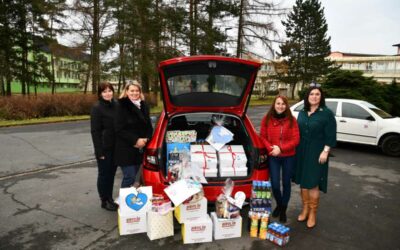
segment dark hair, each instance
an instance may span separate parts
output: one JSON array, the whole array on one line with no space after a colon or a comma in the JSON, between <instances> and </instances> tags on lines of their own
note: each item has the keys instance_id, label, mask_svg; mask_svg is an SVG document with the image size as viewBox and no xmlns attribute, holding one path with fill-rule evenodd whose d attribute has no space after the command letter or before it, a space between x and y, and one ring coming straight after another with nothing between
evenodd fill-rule
<instances>
[{"instance_id":1,"label":"dark hair","mask_svg":"<svg viewBox=\"0 0 400 250\"><path fill-rule=\"evenodd\" d=\"M285 115L288 119L289 118L290 123L290 127L292 127L293 123L293 116L291 112L287 97L279 95L277 95L274 99L271 107L267 113L266 116L266 124L267 126L272 116L277 114L275 108L275 104L278 98L279 98L284 102L286 106Z\"/></svg>"},{"instance_id":2,"label":"dark hair","mask_svg":"<svg viewBox=\"0 0 400 250\"><path fill-rule=\"evenodd\" d=\"M98 89L98 97L101 98L101 93L108 88L109 89L114 93L114 89L111 83L109 82L103 82L99 84Z\"/></svg>"},{"instance_id":3,"label":"dark hair","mask_svg":"<svg viewBox=\"0 0 400 250\"><path fill-rule=\"evenodd\" d=\"M311 92L311 91L316 89L320 91L321 95L321 97L319 107L324 107L325 105L325 95L321 88L316 86L314 87L310 87L306 92L304 98L304 108L306 111L310 111L310 104L308 98L309 100L309 96Z\"/></svg>"}]
</instances>

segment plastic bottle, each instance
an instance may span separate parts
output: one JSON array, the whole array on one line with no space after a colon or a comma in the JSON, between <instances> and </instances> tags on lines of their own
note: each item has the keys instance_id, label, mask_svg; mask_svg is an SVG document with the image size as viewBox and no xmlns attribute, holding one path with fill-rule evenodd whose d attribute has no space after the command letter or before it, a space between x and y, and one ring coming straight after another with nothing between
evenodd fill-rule
<instances>
[{"instance_id":1,"label":"plastic bottle","mask_svg":"<svg viewBox=\"0 0 400 250\"><path fill-rule=\"evenodd\" d=\"M260 226L259 237L260 239L264 239L265 240L267 235L268 223L268 214L263 214L261 217L260 222Z\"/></svg>"},{"instance_id":2,"label":"plastic bottle","mask_svg":"<svg viewBox=\"0 0 400 250\"><path fill-rule=\"evenodd\" d=\"M250 237L254 237L256 238L258 234L258 229L259 221L258 214L253 212L251 215L251 222L250 233Z\"/></svg>"},{"instance_id":3,"label":"plastic bottle","mask_svg":"<svg viewBox=\"0 0 400 250\"><path fill-rule=\"evenodd\" d=\"M268 181L266 184L266 197L267 199L271 199L272 194L271 189L271 183Z\"/></svg>"},{"instance_id":4,"label":"plastic bottle","mask_svg":"<svg viewBox=\"0 0 400 250\"><path fill-rule=\"evenodd\" d=\"M256 187L256 182L257 181L253 180L252 185L252 199L253 199L257 198Z\"/></svg>"}]
</instances>

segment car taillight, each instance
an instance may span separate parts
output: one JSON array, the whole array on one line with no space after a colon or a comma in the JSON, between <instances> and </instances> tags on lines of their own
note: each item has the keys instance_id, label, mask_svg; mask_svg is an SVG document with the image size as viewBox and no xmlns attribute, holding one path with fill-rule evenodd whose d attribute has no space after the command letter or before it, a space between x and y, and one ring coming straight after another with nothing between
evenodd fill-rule
<instances>
[{"instance_id":1,"label":"car taillight","mask_svg":"<svg viewBox=\"0 0 400 250\"><path fill-rule=\"evenodd\" d=\"M158 171L159 169L159 163L158 150L156 149L147 149L146 151L144 163L144 168L149 169L147 170Z\"/></svg>"},{"instance_id":2,"label":"car taillight","mask_svg":"<svg viewBox=\"0 0 400 250\"><path fill-rule=\"evenodd\" d=\"M258 157L258 168L263 169L267 168L267 157L268 159L267 150L264 148L259 148L258 151L259 152Z\"/></svg>"}]
</instances>

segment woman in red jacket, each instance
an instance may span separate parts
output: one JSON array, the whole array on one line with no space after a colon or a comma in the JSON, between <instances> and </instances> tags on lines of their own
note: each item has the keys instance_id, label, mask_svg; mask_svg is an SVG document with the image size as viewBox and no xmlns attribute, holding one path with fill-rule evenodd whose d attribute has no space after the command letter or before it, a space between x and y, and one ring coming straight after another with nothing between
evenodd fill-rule
<instances>
[{"instance_id":1,"label":"woman in red jacket","mask_svg":"<svg viewBox=\"0 0 400 250\"><path fill-rule=\"evenodd\" d=\"M278 95L276 96L270 109L264 118L262 119L260 131L260 136L267 150L269 155L268 159L272 189L277 205L272 214L273 217L279 217L280 222L286 222L286 211L291 192L291 179L294 173L295 161L295 149L299 142L299 131L297 122L290 111L288 101L286 97ZM281 168L282 170L282 179L283 193L281 190L280 185Z\"/></svg>"}]
</instances>

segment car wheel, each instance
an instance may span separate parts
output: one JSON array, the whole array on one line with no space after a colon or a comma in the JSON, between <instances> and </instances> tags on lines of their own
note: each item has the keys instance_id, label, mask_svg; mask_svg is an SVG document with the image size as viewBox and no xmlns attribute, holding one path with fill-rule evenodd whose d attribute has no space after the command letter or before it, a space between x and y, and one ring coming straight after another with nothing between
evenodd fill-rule
<instances>
[{"instance_id":1,"label":"car wheel","mask_svg":"<svg viewBox=\"0 0 400 250\"><path fill-rule=\"evenodd\" d=\"M392 156L400 156L400 136L398 135L390 135L385 138L384 139L382 143L382 151L386 154Z\"/></svg>"}]
</instances>

